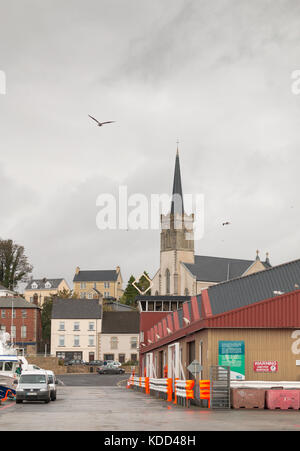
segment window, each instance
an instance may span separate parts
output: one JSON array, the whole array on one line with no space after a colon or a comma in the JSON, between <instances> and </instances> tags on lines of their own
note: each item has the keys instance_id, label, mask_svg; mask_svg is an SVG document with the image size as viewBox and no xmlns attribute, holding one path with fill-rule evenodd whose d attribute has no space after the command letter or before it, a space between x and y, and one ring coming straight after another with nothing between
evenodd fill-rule
<instances>
[{"instance_id":1,"label":"window","mask_svg":"<svg viewBox=\"0 0 300 451\"><path fill-rule=\"evenodd\" d=\"M118 349L118 338L116 337L111 337L111 349Z\"/></svg>"},{"instance_id":2,"label":"window","mask_svg":"<svg viewBox=\"0 0 300 451\"><path fill-rule=\"evenodd\" d=\"M6 331L6 326L4 325L0 325L0 330L5 333Z\"/></svg>"},{"instance_id":3,"label":"window","mask_svg":"<svg viewBox=\"0 0 300 451\"><path fill-rule=\"evenodd\" d=\"M125 364L125 354L119 354L119 362L123 364L124 362Z\"/></svg>"},{"instance_id":4,"label":"window","mask_svg":"<svg viewBox=\"0 0 300 451\"><path fill-rule=\"evenodd\" d=\"M110 287L110 282L104 282L104 288L105 288L109 289Z\"/></svg>"},{"instance_id":5,"label":"window","mask_svg":"<svg viewBox=\"0 0 300 451\"><path fill-rule=\"evenodd\" d=\"M59 330L63 331L64 329L65 331L65 323L63 322L59 322Z\"/></svg>"},{"instance_id":6,"label":"window","mask_svg":"<svg viewBox=\"0 0 300 451\"><path fill-rule=\"evenodd\" d=\"M38 287L37 283L33 282L35 283L32 283L31 288L33 289L37 289Z\"/></svg>"},{"instance_id":7,"label":"window","mask_svg":"<svg viewBox=\"0 0 300 451\"><path fill-rule=\"evenodd\" d=\"M21 326L21 338L26 338L27 336L27 326Z\"/></svg>"},{"instance_id":8,"label":"window","mask_svg":"<svg viewBox=\"0 0 300 451\"><path fill-rule=\"evenodd\" d=\"M97 289L97 283L95 282L94 281L93 288Z\"/></svg>"},{"instance_id":9,"label":"window","mask_svg":"<svg viewBox=\"0 0 300 451\"><path fill-rule=\"evenodd\" d=\"M22 310L22 318L27 318L27 311L26 310Z\"/></svg>"},{"instance_id":10,"label":"window","mask_svg":"<svg viewBox=\"0 0 300 451\"><path fill-rule=\"evenodd\" d=\"M48 282L50 281L46 282L45 287L46 289L50 289L52 286L50 282Z\"/></svg>"},{"instance_id":11,"label":"window","mask_svg":"<svg viewBox=\"0 0 300 451\"><path fill-rule=\"evenodd\" d=\"M61 335L59 337L59 346L65 346L65 336Z\"/></svg>"},{"instance_id":12,"label":"window","mask_svg":"<svg viewBox=\"0 0 300 451\"><path fill-rule=\"evenodd\" d=\"M1 312L1 318L5 318L6 316L6 311L2 309Z\"/></svg>"},{"instance_id":13,"label":"window","mask_svg":"<svg viewBox=\"0 0 300 451\"><path fill-rule=\"evenodd\" d=\"M131 354L131 361L133 362L137 362L137 354Z\"/></svg>"},{"instance_id":14,"label":"window","mask_svg":"<svg viewBox=\"0 0 300 451\"><path fill-rule=\"evenodd\" d=\"M86 292L81 292L80 294L80 298L83 299L87 298L86 297Z\"/></svg>"},{"instance_id":15,"label":"window","mask_svg":"<svg viewBox=\"0 0 300 451\"><path fill-rule=\"evenodd\" d=\"M112 361L116 360L114 358L114 354L104 354L104 360L114 360Z\"/></svg>"},{"instance_id":16,"label":"window","mask_svg":"<svg viewBox=\"0 0 300 451\"><path fill-rule=\"evenodd\" d=\"M89 330L91 331L95 330L95 323L93 322L89 322Z\"/></svg>"},{"instance_id":17,"label":"window","mask_svg":"<svg viewBox=\"0 0 300 451\"><path fill-rule=\"evenodd\" d=\"M74 322L74 331L79 331L80 329L80 322Z\"/></svg>"},{"instance_id":18,"label":"window","mask_svg":"<svg viewBox=\"0 0 300 451\"><path fill-rule=\"evenodd\" d=\"M137 337L131 337L130 341L131 349L136 349L137 347Z\"/></svg>"},{"instance_id":19,"label":"window","mask_svg":"<svg viewBox=\"0 0 300 451\"><path fill-rule=\"evenodd\" d=\"M80 336L76 335L74 337L74 347L79 347L80 345Z\"/></svg>"},{"instance_id":20,"label":"window","mask_svg":"<svg viewBox=\"0 0 300 451\"><path fill-rule=\"evenodd\" d=\"M86 287L86 282L81 282L80 284L80 288L83 289L87 288Z\"/></svg>"},{"instance_id":21,"label":"window","mask_svg":"<svg viewBox=\"0 0 300 451\"><path fill-rule=\"evenodd\" d=\"M93 295L90 291L90 293L88 293L88 299L93 299Z\"/></svg>"},{"instance_id":22,"label":"window","mask_svg":"<svg viewBox=\"0 0 300 451\"><path fill-rule=\"evenodd\" d=\"M170 271L167 269L165 273L166 283L166 294L170 294Z\"/></svg>"},{"instance_id":23,"label":"window","mask_svg":"<svg viewBox=\"0 0 300 451\"><path fill-rule=\"evenodd\" d=\"M13 367L13 362L5 362L4 365L4 371L12 371Z\"/></svg>"},{"instance_id":24,"label":"window","mask_svg":"<svg viewBox=\"0 0 300 451\"><path fill-rule=\"evenodd\" d=\"M14 326L11 326L11 338L16 338L16 326L12 325Z\"/></svg>"},{"instance_id":25,"label":"window","mask_svg":"<svg viewBox=\"0 0 300 451\"><path fill-rule=\"evenodd\" d=\"M110 296L109 292L106 292L105 290L104 294L104 298L108 298Z\"/></svg>"},{"instance_id":26,"label":"window","mask_svg":"<svg viewBox=\"0 0 300 451\"><path fill-rule=\"evenodd\" d=\"M89 346L95 346L95 337L92 335L90 335L89 338Z\"/></svg>"}]
</instances>

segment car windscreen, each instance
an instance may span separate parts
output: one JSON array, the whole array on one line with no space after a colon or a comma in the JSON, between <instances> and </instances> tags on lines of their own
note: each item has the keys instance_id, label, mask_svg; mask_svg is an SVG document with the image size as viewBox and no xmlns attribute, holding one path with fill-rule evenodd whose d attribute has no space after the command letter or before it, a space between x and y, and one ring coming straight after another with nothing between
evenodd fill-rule
<instances>
[{"instance_id":1,"label":"car windscreen","mask_svg":"<svg viewBox=\"0 0 300 451\"><path fill-rule=\"evenodd\" d=\"M28 375L21 375L20 381L18 381L22 384L45 384L46 382L46 376L44 375L35 374L32 374Z\"/></svg>"},{"instance_id":2,"label":"car windscreen","mask_svg":"<svg viewBox=\"0 0 300 451\"><path fill-rule=\"evenodd\" d=\"M53 376L52 375L48 375L48 382L49 384L53 384L54 383L53 378Z\"/></svg>"}]
</instances>

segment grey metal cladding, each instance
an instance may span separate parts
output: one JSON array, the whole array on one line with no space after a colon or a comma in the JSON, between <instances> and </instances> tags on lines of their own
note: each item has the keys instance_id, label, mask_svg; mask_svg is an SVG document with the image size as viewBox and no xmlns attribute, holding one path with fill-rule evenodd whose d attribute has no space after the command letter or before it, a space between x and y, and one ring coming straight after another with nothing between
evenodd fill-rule
<instances>
[{"instance_id":1,"label":"grey metal cladding","mask_svg":"<svg viewBox=\"0 0 300 451\"><path fill-rule=\"evenodd\" d=\"M295 290L297 286L300 286L300 260L295 261L279 265L263 271L257 272L247 276L238 278L209 287L208 292L213 315L222 313L252 304L256 302L275 297L277 294L290 292Z\"/></svg>"}]
</instances>

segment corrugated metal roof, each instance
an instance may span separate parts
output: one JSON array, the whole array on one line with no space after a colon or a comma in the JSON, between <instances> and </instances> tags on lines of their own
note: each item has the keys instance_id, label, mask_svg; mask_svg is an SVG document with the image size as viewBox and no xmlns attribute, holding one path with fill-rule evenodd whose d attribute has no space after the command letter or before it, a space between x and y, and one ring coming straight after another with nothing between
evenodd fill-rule
<instances>
[{"instance_id":1,"label":"corrugated metal roof","mask_svg":"<svg viewBox=\"0 0 300 451\"><path fill-rule=\"evenodd\" d=\"M298 260L273 267L250 275L212 286L207 289L213 316L215 315L242 307L265 299L273 298L277 292L287 293L295 290L295 285L300 285L300 258Z\"/></svg>"}]
</instances>

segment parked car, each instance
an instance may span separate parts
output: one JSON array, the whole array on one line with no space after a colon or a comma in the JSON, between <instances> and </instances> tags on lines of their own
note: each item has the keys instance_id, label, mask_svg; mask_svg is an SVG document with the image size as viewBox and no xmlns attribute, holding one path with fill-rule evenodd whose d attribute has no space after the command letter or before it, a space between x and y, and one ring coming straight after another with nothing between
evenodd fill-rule
<instances>
[{"instance_id":1,"label":"parked car","mask_svg":"<svg viewBox=\"0 0 300 451\"><path fill-rule=\"evenodd\" d=\"M104 365L104 361L100 360L95 360L88 362L87 365L96 366L102 366Z\"/></svg>"},{"instance_id":2,"label":"parked car","mask_svg":"<svg viewBox=\"0 0 300 451\"><path fill-rule=\"evenodd\" d=\"M24 401L43 401L49 404L51 397L50 393L51 391L49 383L47 371L27 371L22 374L21 375L16 388L16 403L18 404Z\"/></svg>"},{"instance_id":3,"label":"parked car","mask_svg":"<svg viewBox=\"0 0 300 451\"><path fill-rule=\"evenodd\" d=\"M97 372L100 374L124 374L125 372L125 370L124 369L117 366L110 364L106 364L108 365L104 365L101 367L97 368Z\"/></svg>"},{"instance_id":4,"label":"parked car","mask_svg":"<svg viewBox=\"0 0 300 451\"><path fill-rule=\"evenodd\" d=\"M73 365L83 365L85 362L83 360L77 359L71 359L73 360L69 360L65 361L64 365L66 366Z\"/></svg>"},{"instance_id":5,"label":"parked car","mask_svg":"<svg viewBox=\"0 0 300 451\"><path fill-rule=\"evenodd\" d=\"M48 383L50 387L50 397L51 401L55 401L56 399L56 386L58 382L53 371L49 370L46 370L46 371L48 375Z\"/></svg>"},{"instance_id":6,"label":"parked car","mask_svg":"<svg viewBox=\"0 0 300 451\"><path fill-rule=\"evenodd\" d=\"M112 360L108 360L107 359L106 364L110 364L118 367L121 367L122 365L120 362Z\"/></svg>"}]
</instances>

